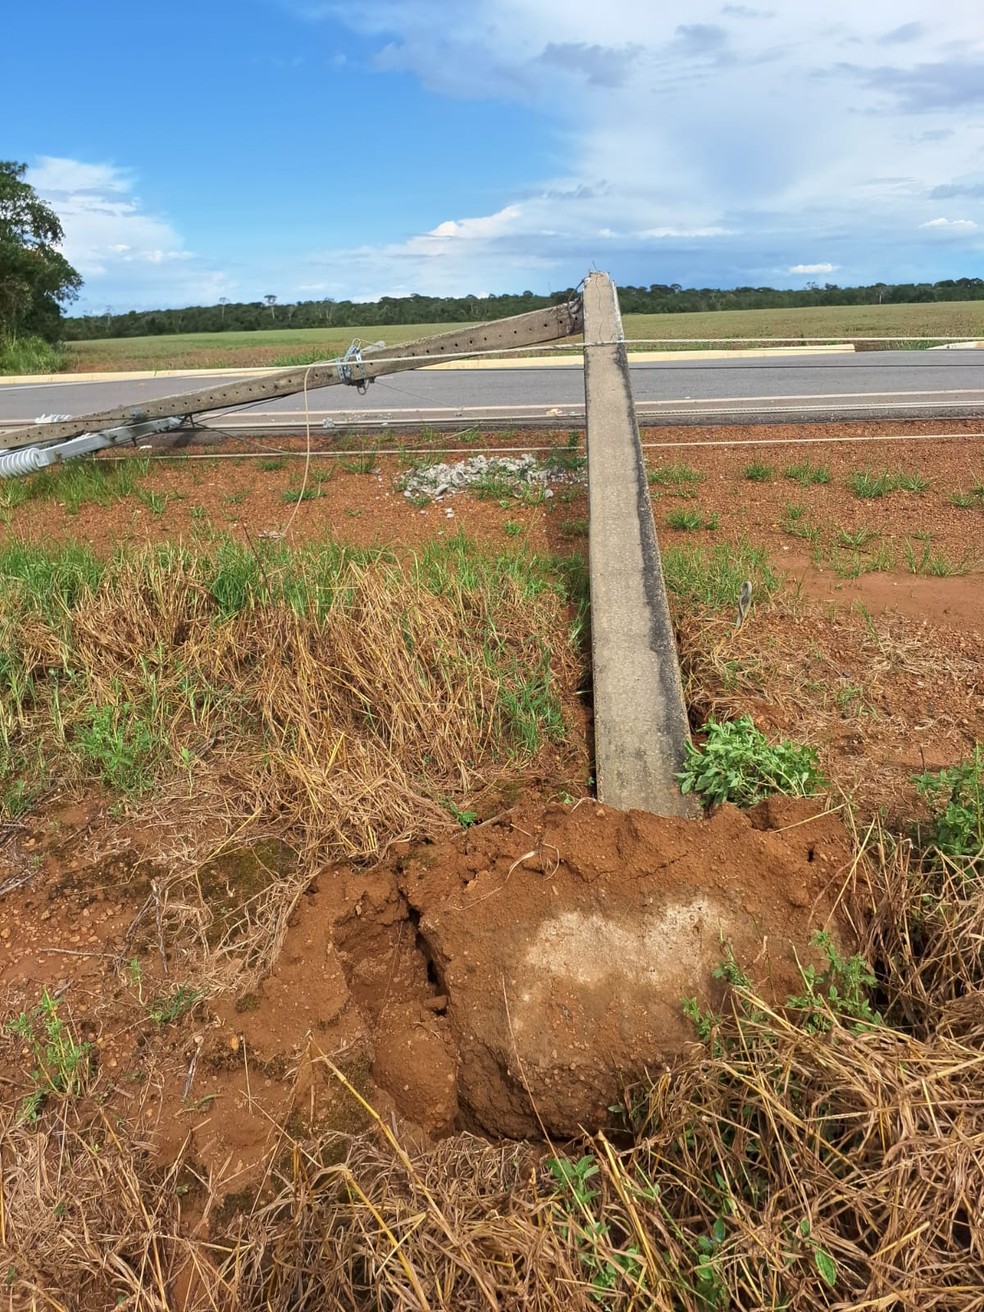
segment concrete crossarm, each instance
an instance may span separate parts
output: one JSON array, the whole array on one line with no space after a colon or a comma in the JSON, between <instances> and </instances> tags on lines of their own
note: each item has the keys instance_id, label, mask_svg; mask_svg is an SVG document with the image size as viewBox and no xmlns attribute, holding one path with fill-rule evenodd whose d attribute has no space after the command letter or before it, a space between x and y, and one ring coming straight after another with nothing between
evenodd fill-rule
<instances>
[{"instance_id":1,"label":"concrete crossarm","mask_svg":"<svg viewBox=\"0 0 984 1312\"><path fill-rule=\"evenodd\" d=\"M57 422L31 425L0 437L0 450L35 444L43 444L136 421L204 413L345 383L341 362L334 362L283 370L190 393L180 394ZM365 349L358 362L347 362L355 379L368 379L425 366L432 361L480 354L490 351L513 350L564 339L582 332L582 313L579 298L570 302L517 316L474 325L390 347Z\"/></svg>"}]
</instances>

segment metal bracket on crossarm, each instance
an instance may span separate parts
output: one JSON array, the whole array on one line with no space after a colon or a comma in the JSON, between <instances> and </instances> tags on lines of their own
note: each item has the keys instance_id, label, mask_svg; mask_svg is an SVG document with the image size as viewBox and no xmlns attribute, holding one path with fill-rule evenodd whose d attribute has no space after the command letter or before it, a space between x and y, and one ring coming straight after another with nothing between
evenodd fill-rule
<instances>
[{"instance_id":1,"label":"metal bracket on crossarm","mask_svg":"<svg viewBox=\"0 0 984 1312\"><path fill-rule=\"evenodd\" d=\"M357 339L352 342L344 357L336 361L340 381L346 384L355 386L359 394L365 394L370 384L376 380L368 376L362 356L361 341Z\"/></svg>"}]
</instances>

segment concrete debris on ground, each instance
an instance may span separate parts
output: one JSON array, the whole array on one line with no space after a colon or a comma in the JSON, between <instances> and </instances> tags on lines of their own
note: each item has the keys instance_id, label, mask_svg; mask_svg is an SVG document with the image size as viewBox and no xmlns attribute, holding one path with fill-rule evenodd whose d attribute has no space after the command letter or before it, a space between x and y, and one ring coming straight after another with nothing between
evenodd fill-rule
<instances>
[{"instance_id":1,"label":"concrete debris on ground","mask_svg":"<svg viewBox=\"0 0 984 1312\"><path fill-rule=\"evenodd\" d=\"M436 501L491 479L516 488L526 486L542 488L544 498L554 495L547 484L579 477L578 472L541 463L531 453L514 457L504 457L477 455L455 463L442 463L412 471L405 476L402 482L403 495L409 499L425 498Z\"/></svg>"}]
</instances>

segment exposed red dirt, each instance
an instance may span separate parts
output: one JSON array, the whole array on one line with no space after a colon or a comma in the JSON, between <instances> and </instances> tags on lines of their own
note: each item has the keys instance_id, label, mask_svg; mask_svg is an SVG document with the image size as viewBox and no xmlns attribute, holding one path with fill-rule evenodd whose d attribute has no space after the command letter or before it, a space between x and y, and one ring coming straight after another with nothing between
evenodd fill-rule
<instances>
[{"instance_id":1,"label":"exposed red dirt","mask_svg":"<svg viewBox=\"0 0 984 1312\"><path fill-rule=\"evenodd\" d=\"M973 574L984 568L984 504L977 498L969 508L954 507L950 499L984 478L984 425L972 420L921 422L646 429L643 438L649 467L686 464L705 477L682 498L674 488L653 487L655 521L663 546L749 539L798 575L800 570L836 595L845 584L830 563L802 566L810 557L802 532L816 526L828 548L836 547L835 533L870 532L873 547L884 540L899 546L891 576L913 578L902 547L909 542L918 562L925 545ZM5 531L35 541L70 539L90 542L99 550L178 537L197 540L217 532L262 539L289 530L292 541L318 540L327 535L360 546L401 544L413 548L462 528L480 542L505 542L516 534L533 550L569 550L586 536L586 499L582 486L564 485L543 505L501 504L462 494L423 508L413 506L395 487L407 467L391 436L317 434L318 450L379 451L378 466L371 474L352 472L357 456L313 460L307 484L319 494L294 506L282 498L303 481L303 440L263 438L220 442L206 451L229 458L210 460L198 446L155 465L144 487L161 495L160 513L134 496L106 505L84 504L74 516L52 501L37 500L13 509ZM435 461L467 458L489 446L520 451L566 445L566 435L536 430L514 434L491 433L468 445L453 435L407 436L401 442L419 461L433 448ZM845 484L854 471L904 471L930 480L923 493L901 492L860 500ZM689 532L669 527L666 515L683 507L718 515L717 529ZM825 468L829 483L804 487L782 475L787 467L806 462ZM872 439L909 432L959 435L945 440L886 442ZM753 462L771 465L775 474L770 482L748 481L742 471ZM804 509L795 533L783 525L788 505ZM262 463L283 457L284 467L264 470ZM967 585L953 578L939 580L955 591ZM236 455L259 451L259 458Z\"/></svg>"}]
</instances>

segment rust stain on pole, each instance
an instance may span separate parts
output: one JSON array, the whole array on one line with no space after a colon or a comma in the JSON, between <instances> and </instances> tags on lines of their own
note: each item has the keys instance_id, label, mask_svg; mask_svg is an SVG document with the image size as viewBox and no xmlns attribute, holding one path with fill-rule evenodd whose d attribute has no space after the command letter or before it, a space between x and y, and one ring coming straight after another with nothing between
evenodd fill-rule
<instances>
[{"instance_id":1,"label":"rust stain on pole","mask_svg":"<svg viewBox=\"0 0 984 1312\"><path fill-rule=\"evenodd\" d=\"M607 273L590 274L584 287L585 386L588 456L591 616L597 793L601 802L622 809L637 808L668 816L694 815L692 803L680 793L675 776L684 764L689 727L634 406L615 286Z\"/></svg>"}]
</instances>

